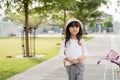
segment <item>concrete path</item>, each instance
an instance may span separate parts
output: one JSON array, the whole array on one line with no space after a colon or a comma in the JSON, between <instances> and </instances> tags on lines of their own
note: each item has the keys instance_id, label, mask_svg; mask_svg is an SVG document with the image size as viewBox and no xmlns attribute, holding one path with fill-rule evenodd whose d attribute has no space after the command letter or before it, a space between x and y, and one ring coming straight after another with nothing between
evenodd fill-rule
<instances>
[{"instance_id":1,"label":"concrete path","mask_svg":"<svg viewBox=\"0 0 120 80\"><path fill-rule=\"evenodd\" d=\"M117 37L113 38L115 36L108 35L110 36L106 35L104 37L104 35L102 36L98 36L95 38L87 42L87 47L89 52L88 57L85 64L86 64L85 76L85 80L118 80L117 74L116 73L117 69L118 69L116 65L113 64L108 61L103 60L100 65L98 65L96 64L99 59L107 54L107 53L110 49L115 47L116 49L117 47L115 42L119 42L114 40L117 40ZM64 66L63 68L63 63L61 59L57 56L49 60L35 66L23 72L12 77L6 80L68 80L67 77L67 76Z\"/></svg>"}]
</instances>

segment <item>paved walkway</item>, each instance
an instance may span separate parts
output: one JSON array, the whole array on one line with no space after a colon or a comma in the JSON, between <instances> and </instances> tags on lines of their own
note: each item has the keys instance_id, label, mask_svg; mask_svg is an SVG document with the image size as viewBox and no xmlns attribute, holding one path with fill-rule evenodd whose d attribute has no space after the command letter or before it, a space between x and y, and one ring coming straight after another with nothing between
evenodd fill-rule
<instances>
[{"instance_id":1,"label":"paved walkway","mask_svg":"<svg viewBox=\"0 0 120 80\"><path fill-rule=\"evenodd\" d=\"M96 64L99 58L100 58L106 54L109 50L115 46L115 43L111 43L115 41L114 40L111 36L107 37L109 36L100 37L102 36L95 38L87 42L87 47L89 52L88 57L85 64L86 64L85 76L85 80L118 80L117 75L116 77L116 72L115 70L117 69L116 65L113 64L108 61L105 61L103 60L100 65L98 65ZM58 56L55 57L49 60L35 66L23 72L12 77L6 80L68 80L67 77L67 73L66 75L65 68L64 69L63 64L61 60Z\"/></svg>"}]
</instances>

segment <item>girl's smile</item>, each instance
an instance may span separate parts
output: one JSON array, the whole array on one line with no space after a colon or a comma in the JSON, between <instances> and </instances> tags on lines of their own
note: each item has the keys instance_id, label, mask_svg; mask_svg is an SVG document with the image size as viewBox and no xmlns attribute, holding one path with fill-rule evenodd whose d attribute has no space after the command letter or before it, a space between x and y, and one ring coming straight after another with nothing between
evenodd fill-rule
<instances>
[{"instance_id":1,"label":"girl's smile","mask_svg":"<svg viewBox=\"0 0 120 80\"><path fill-rule=\"evenodd\" d=\"M70 27L69 30L71 34L72 35L76 36L79 31L79 27L73 26L75 27Z\"/></svg>"}]
</instances>

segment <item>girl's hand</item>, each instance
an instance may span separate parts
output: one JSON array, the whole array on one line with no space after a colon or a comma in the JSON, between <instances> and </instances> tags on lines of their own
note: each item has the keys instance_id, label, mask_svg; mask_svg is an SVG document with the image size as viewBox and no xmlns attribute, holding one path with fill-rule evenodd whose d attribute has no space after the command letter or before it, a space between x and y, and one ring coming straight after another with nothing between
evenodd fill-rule
<instances>
[{"instance_id":1,"label":"girl's hand","mask_svg":"<svg viewBox=\"0 0 120 80\"><path fill-rule=\"evenodd\" d=\"M86 56L82 55L82 56L78 58L79 63L80 62L83 62L86 58Z\"/></svg>"},{"instance_id":2,"label":"girl's hand","mask_svg":"<svg viewBox=\"0 0 120 80\"><path fill-rule=\"evenodd\" d=\"M80 62L76 59L71 59L70 62L72 64L78 64Z\"/></svg>"},{"instance_id":3,"label":"girl's hand","mask_svg":"<svg viewBox=\"0 0 120 80\"><path fill-rule=\"evenodd\" d=\"M80 62L76 59L66 58L64 59L66 60L72 64L76 64Z\"/></svg>"}]
</instances>

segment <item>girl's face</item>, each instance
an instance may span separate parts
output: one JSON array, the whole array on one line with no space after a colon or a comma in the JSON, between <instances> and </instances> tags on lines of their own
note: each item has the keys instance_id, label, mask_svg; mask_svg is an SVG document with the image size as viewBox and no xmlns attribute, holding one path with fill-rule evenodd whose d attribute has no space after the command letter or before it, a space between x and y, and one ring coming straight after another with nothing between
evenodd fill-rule
<instances>
[{"instance_id":1,"label":"girl's face","mask_svg":"<svg viewBox=\"0 0 120 80\"><path fill-rule=\"evenodd\" d=\"M69 29L71 36L76 36L77 35L79 31L79 27L77 26L73 26L69 28Z\"/></svg>"}]
</instances>

